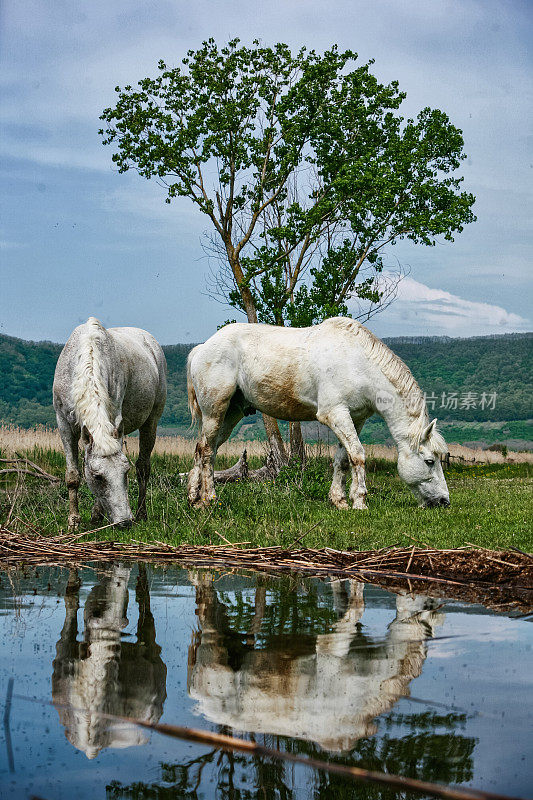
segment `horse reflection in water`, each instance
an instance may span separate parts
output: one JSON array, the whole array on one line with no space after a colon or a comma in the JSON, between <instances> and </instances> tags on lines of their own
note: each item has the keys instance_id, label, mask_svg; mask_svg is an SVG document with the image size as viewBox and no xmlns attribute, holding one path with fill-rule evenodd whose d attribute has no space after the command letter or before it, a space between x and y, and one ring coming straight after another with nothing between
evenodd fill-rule
<instances>
[{"instance_id":1,"label":"horse reflection in water","mask_svg":"<svg viewBox=\"0 0 533 800\"><path fill-rule=\"evenodd\" d=\"M195 579L200 630L194 635L189 654L188 692L197 703L196 710L212 721L242 731L277 734L316 742L327 751L344 751L352 749L358 739L372 735L377 731L375 718L391 709L399 699L410 694L409 683L420 675L427 653L426 641L445 617L436 610L437 602L425 597L397 596L396 613L381 640L369 640L362 632L360 622L364 612L363 584L350 580L348 594L345 584L333 583L334 601L339 618L324 635L283 634L268 640L267 649L255 649L254 644L265 610L265 597L256 595L255 614L248 636L244 642L239 631L230 631L226 607L219 599L208 575Z\"/></svg>"},{"instance_id":2,"label":"horse reflection in water","mask_svg":"<svg viewBox=\"0 0 533 800\"><path fill-rule=\"evenodd\" d=\"M68 740L91 760L105 747L123 748L146 743L147 739L139 727L104 718L98 712L132 717L153 723L160 721L166 696L166 667L160 656L161 650L155 639L155 624L150 608L149 590L145 568L141 566L136 586L136 597L139 615L135 642L123 641L121 631L127 626L128 584L131 568L122 566L112 566L107 574L92 589L84 606L84 631L82 641L78 641L77 615L79 606L80 581L76 571L71 571L65 596L66 618L56 649L56 657L53 663L52 697Z\"/></svg>"}]
</instances>

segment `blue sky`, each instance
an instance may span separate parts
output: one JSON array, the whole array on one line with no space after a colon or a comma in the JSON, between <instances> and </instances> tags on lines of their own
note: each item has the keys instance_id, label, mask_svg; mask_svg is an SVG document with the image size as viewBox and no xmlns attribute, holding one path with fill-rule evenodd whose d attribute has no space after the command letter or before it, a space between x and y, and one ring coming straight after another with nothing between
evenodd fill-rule
<instances>
[{"instance_id":1,"label":"blue sky","mask_svg":"<svg viewBox=\"0 0 533 800\"><path fill-rule=\"evenodd\" d=\"M295 49L303 44L321 50L335 43L358 52L362 62L375 57L374 71L382 81L397 79L408 95L403 112L411 115L427 105L445 110L464 133L467 161L462 165L466 189L475 193L477 221L450 243L428 248L402 243L390 252L391 267L399 260L411 272L401 287L398 301L369 324L378 335L474 335L531 329L531 212L533 163L531 123L531 44L533 5L527 0L329 0L286 0L217 2L62 0L4 0L1 13L2 103L2 229L0 233L0 332L25 338L64 341L74 326L95 314L107 325L134 325L148 329L163 343L204 340L218 324L235 313L208 297L205 286L209 265L201 242L208 223L183 199L165 206L163 189L131 172L120 176L111 166L111 149L100 145L98 114L114 101L114 88L155 73L158 59L177 66L187 50L212 35L221 43L237 35L246 43L258 36L266 45L284 40Z\"/></svg>"}]
</instances>

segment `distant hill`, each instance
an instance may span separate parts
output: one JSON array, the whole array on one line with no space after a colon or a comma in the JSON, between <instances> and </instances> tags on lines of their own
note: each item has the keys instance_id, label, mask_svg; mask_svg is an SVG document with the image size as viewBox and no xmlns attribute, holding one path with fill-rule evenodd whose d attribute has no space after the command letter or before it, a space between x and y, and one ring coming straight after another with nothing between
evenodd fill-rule
<instances>
[{"instance_id":1,"label":"distant hill","mask_svg":"<svg viewBox=\"0 0 533 800\"><path fill-rule=\"evenodd\" d=\"M55 424L55 415L52 405L52 396L51 391L55 366L63 345L46 342L33 342L0 335L0 420L17 424L23 427L31 427L37 424Z\"/></svg>"},{"instance_id":2,"label":"distant hill","mask_svg":"<svg viewBox=\"0 0 533 800\"><path fill-rule=\"evenodd\" d=\"M428 397L435 395L435 415L443 419L473 421L522 420L532 418L533 362L533 333L525 333L486 337L438 339L434 337L418 338L413 341L403 338L385 340L388 345L409 367ZM495 393L494 408L487 408L489 397ZM449 397L452 392L457 393L457 409L454 399ZM469 399L464 397L469 392L476 396ZM482 403L483 392L487 396Z\"/></svg>"},{"instance_id":3,"label":"distant hill","mask_svg":"<svg viewBox=\"0 0 533 800\"><path fill-rule=\"evenodd\" d=\"M533 362L533 333L459 339L444 337L400 337L385 340L389 347L406 362L430 400L430 409L439 419L469 423L488 423L529 420L533 415L531 409ZM51 391L55 366L62 345L46 342L33 342L0 335L0 421L28 427L38 424L56 424L51 401ZM186 358L193 344L179 344L164 347L169 369L169 384L168 401L160 424L167 427L182 428L190 424L186 395Z\"/></svg>"}]
</instances>

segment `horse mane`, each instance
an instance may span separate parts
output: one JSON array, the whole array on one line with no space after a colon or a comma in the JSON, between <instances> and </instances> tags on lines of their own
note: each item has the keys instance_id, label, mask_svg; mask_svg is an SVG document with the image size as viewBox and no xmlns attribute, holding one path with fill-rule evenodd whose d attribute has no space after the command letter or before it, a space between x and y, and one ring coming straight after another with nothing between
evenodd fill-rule
<instances>
[{"instance_id":1,"label":"horse mane","mask_svg":"<svg viewBox=\"0 0 533 800\"><path fill-rule=\"evenodd\" d=\"M423 393L407 365L385 344L369 330L356 320L350 318L338 317L325 321L333 324L338 329L347 331L355 335L367 358L377 365L385 376L398 392L404 401L406 410L410 419L408 435L411 444L414 449L418 450L422 441L423 434L429 424L429 417ZM434 453L447 452L447 447L445 441L441 434L434 428L427 445Z\"/></svg>"},{"instance_id":2,"label":"horse mane","mask_svg":"<svg viewBox=\"0 0 533 800\"><path fill-rule=\"evenodd\" d=\"M96 318L90 317L85 325L80 339L78 355L75 366L71 393L76 419L81 428L85 426L91 435L98 452L105 456L117 453L120 449L120 443L115 434L113 403L109 395L104 367L103 352L108 332Z\"/></svg>"}]
</instances>

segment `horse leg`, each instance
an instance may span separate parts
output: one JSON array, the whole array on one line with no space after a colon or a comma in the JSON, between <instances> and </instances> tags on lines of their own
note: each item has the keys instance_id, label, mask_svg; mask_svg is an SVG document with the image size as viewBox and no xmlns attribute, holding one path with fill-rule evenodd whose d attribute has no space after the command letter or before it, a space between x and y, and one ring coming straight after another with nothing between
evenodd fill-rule
<instances>
[{"instance_id":1,"label":"horse leg","mask_svg":"<svg viewBox=\"0 0 533 800\"><path fill-rule=\"evenodd\" d=\"M151 454L155 444L157 427L158 417L151 417L139 428L139 456L136 462L136 470L138 485L138 499L136 516L136 520L147 520L146 501L146 496L147 486L151 471Z\"/></svg>"},{"instance_id":2,"label":"horse leg","mask_svg":"<svg viewBox=\"0 0 533 800\"><path fill-rule=\"evenodd\" d=\"M188 484L187 493L189 504L194 507L199 507L202 503L202 486L203 482L202 477L203 475L200 442L198 442L195 449L194 460L193 466L190 471L188 477Z\"/></svg>"},{"instance_id":3,"label":"horse leg","mask_svg":"<svg viewBox=\"0 0 533 800\"><path fill-rule=\"evenodd\" d=\"M328 496L333 505L340 509L346 509L349 507L346 499L346 481L349 464L348 456L345 447L339 443L335 453L333 464L333 477L332 482Z\"/></svg>"},{"instance_id":4,"label":"horse leg","mask_svg":"<svg viewBox=\"0 0 533 800\"><path fill-rule=\"evenodd\" d=\"M239 405L230 402L223 420L219 427L215 445L212 454L212 468L214 471L214 466L217 450L230 436L237 423L241 420L244 415ZM210 489L206 486L204 491L208 497Z\"/></svg>"},{"instance_id":5,"label":"horse leg","mask_svg":"<svg viewBox=\"0 0 533 800\"><path fill-rule=\"evenodd\" d=\"M235 392L235 383L218 386L217 396L205 394L204 398L198 397L202 412L202 426L199 440L196 447L193 467L189 473L188 482L188 501L194 507L206 506L216 498L214 479L214 464L217 450L219 445L228 438L239 417L231 405L231 400ZM230 412L226 421L228 411Z\"/></svg>"},{"instance_id":6,"label":"horse leg","mask_svg":"<svg viewBox=\"0 0 533 800\"><path fill-rule=\"evenodd\" d=\"M222 423L218 432L217 442L216 446L217 450L222 444L226 442L238 422L243 418L244 414L241 408L232 402L230 402Z\"/></svg>"},{"instance_id":7,"label":"horse leg","mask_svg":"<svg viewBox=\"0 0 533 800\"><path fill-rule=\"evenodd\" d=\"M216 495L214 483L214 464L218 442L219 431L222 423L220 416L207 416L203 414L201 435L196 447L194 464L188 479L188 495L189 503L194 507L206 506L216 499Z\"/></svg>"},{"instance_id":8,"label":"horse leg","mask_svg":"<svg viewBox=\"0 0 533 800\"><path fill-rule=\"evenodd\" d=\"M78 505L78 490L80 483L80 475L78 461L78 442L80 434L79 430L73 430L69 422L61 413L57 413L57 420L60 436L65 454L66 462L66 467L65 478L69 493L69 505L68 528L69 531L77 530L81 521Z\"/></svg>"},{"instance_id":9,"label":"horse leg","mask_svg":"<svg viewBox=\"0 0 533 800\"><path fill-rule=\"evenodd\" d=\"M95 501L91 511L91 525L95 525L104 520L105 515L98 501Z\"/></svg>"},{"instance_id":10,"label":"horse leg","mask_svg":"<svg viewBox=\"0 0 533 800\"><path fill-rule=\"evenodd\" d=\"M367 508L365 501L367 492L365 480L365 456L363 447L358 436L352 419L346 407L338 406L326 412L317 414L317 419L328 426L337 437L341 445L345 448L351 468L352 480L349 496L353 508L362 510Z\"/></svg>"}]
</instances>

